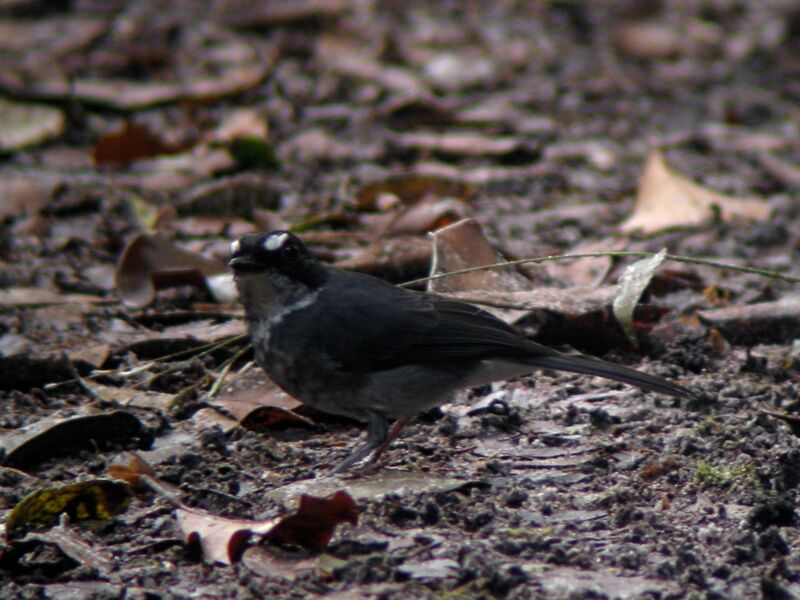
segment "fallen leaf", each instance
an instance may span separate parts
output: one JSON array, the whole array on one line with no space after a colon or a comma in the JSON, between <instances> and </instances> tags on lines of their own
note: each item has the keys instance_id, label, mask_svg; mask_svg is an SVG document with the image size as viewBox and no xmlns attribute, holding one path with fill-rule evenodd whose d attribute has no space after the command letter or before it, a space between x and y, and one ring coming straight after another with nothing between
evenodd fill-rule
<instances>
[{"instance_id":1,"label":"fallen leaf","mask_svg":"<svg viewBox=\"0 0 800 600\"><path fill-rule=\"evenodd\" d=\"M577 318L592 312L603 310L610 305L617 293L617 286L609 285L597 288L574 288L568 289L548 287L540 287L529 291L507 292L493 292L481 290L447 293L448 296L467 302L510 311L547 311L573 319Z\"/></svg>"},{"instance_id":2,"label":"fallen leaf","mask_svg":"<svg viewBox=\"0 0 800 600\"><path fill-rule=\"evenodd\" d=\"M160 78L119 78L86 76L70 67L103 58L97 55L123 52L130 43L131 28L111 28L103 21L90 22L74 42L64 43L61 38L67 18L61 15L50 23L53 32L47 42L38 46L31 35L21 53L39 50L35 61L21 59L10 63L13 67L0 71L0 85L6 90L19 95L62 100L70 98L83 103L107 106L124 112L181 100L205 101L243 92L257 85L270 71L277 56L277 46L252 37L245 37L227 29L210 25L185 31L178 29L171 35L174 39L165 50L171 53L169 61L173 68L160 74ZM102 33L108 34L93 48L87 48L91 38ZM20 20L14 20L14 27L19 26Z\"/></svg>"},{"instance_id":3,"label":"fallen leaf","mask_svg":"<svg viewBox=\"0 0 800 600\"><path fill-rule=\"evenodd\" d=\"M299 401L295 400L269 380L266 380L261 372L255 369L249 369L242 373L238 373L227 379L221 393L215 397L208 400L209 404L222 408L238 420L244 419L256 409L262 407L274 407L290 411L302 405Z\"/></svg>"},{"instance_id":4,"label":"fallen leaf","mask_svg":"<svg viewBox=\"0 0 800 600\"><path fill-rule=\"evenodd\" d=\"M51 545L56 547L77 564L99 573L107 573L112 567L110 557L104 554L104 548L97 548L90 545L79 536L78 529L59 524L47 531L31 532L22 538L13 540L12 548L7 549L14 557L8 555L8 551L3 553L2 560L6 565L9 560L16 562L15 566L19 567L19 559L43 544ZM69 593L75 593L73 587Z\"/></svg>"},{"instance_id":5,"label":"fallen leaf","mask_svg":"<svg viewBox=\"0 0 800 600\"><path fill-rule=\"evenodd\" d=\"M624 232L639 230L647 234L669 228L698 225L712 218L716 211L725 222L742 219L763 221L769 217L771 208L761 201L729 197L704 188L679 174L668 166L660 152L655 151L649 157L640 182L633 214L619 226Z\"/></svg>"},{"instance_id":6,"label":"fallen leaf","mask_svg":"<svg viewBox=\"0 0 800 600\"><path fill-rule=\"evenodd\" d=\"M63 133L65 126L65 119L63 113L60 109L40 104L13 102L0 98L0 154L14 151L39 144L45 141L59 136Z\"/></svg>"},{"instance_id":7,"label":"fallen leaf","mask_svg":"<svg viewBox=\"0 0 800 600\"><path fill-rule=\"evenodd\" d=\"M203 408L192 414L192 421L198 430L202 430L211 427L218 427L224 434L237 427L238 423L236 420L224 415L218 411L211 408Z\"/></svg>"},{"instance_id":8,"label":"fallen leaf","mask_svg":"<svg viewBox=\"0 0 800 600\"><path fill-rule=\"evenodd\" d=\"M430 276L436 276L455 271L502 262L506 259L491 245L484 235L479 224L472 219L466 219L439 229L432 234L433 256ZM505 295L512 293L531 290L533 284L514 267L506 266L428 280L428 291L440 294L452 294L466 291L474 295L483 293ZM514 322L526 313L518 311L508 311L495 306L488 309L509 322Z\"/></svg>"},{"instance_id":9,"label":"fallen leaf","mask_svg":"<svg viewBox=\"0 0 800 600\"><path fill-rule=\"evenodd\" d=\"M7 453L3 465L20 468L29 468L54 457L73 454L83 451L92 451L113 445L134 446L147 449L153 442L153 433L138 418L129 412L117 410L112 412L65 418L57 416L46 418L27 428L3 436L0 440Z\"/></svg>"},{"instance_id":10,"label":"fallen leaf","mask_svg":"<svg viewBox=\"0 0 800 600\"><path fill-rule=\"evenodd\" d=\"M118 167L125 166L139 159L149 158L163 154L171 154L177 152L179 148L167 144L157 135L151 132L147 126L130 121L126 121L122 129L104 136L99 140L92 152L93 159L96 165Z\"/></svg>"},{"instance_id":11,"label":"fallen leaf","mask_svg":"<svg viewBox=\"0 0 800 600\"><path fill-rule=\"evenodd\" d=\"M325 553L318 556L304 559L288 558L277 556L264 547L256 546L245 549L242 559L243 564L249 569L255 573L271 580L278 579L293 581L299 577L314 573L325 579L331 578L335 570L344 566L347 561Z\"/></svg>"},{"instance_id":12,"label":"fallen leaf","mask_svg":"<svg viewBox=\"0 0 800 600\"><path fill-rule=\"evenodd\" d=\"M440 198L455 198L465 201L472 199L476 192L475 187L464 183L458 180L440 176L415 173L406 173L371 182L362 186L356 195L356 203L359 210L384 210L393 206L396 200L405 205L410 205L420 202L429 197Z\"/></svg>"},{"instance_id":13,"label":"fallen leaf","mask_svg":"<svg viewBox=\"0 0 800 600\"><path fill-rule=\"evenodd\" d=\"M129 486L124 482L107 479L95 479L35 491L27 496L12 509L5 522L7 540L17 538L30 529L47 527L56 523L61 514L67 514L72 521L106 521L127 509L131 493Z\"/></svg>"},{"instance_id":14,"label":"fallen leaf","mask_svg":"<svg viewBox=\"0 0 800 600\"><path fill-rule=\"evenodd\" d=\"M356 38L348 33L328 32L318 36L315 50L319 64L334 72L344 76L364 80L382 87L391 92L418 97L430 95L424 81L411 69L386 63L378 58L380 47L376 44L369 45L356 43Z\"/></svg>"},{"instance_id":15,"label":"fallen leaf","mask_svg":"<svg viewBox=\"0 0 800 600\"><path fill-rule=\"evenodd\" d=\"M535 143L521 140L517 137L511 136L492 136L476 132L456 131L449 131L444 133L424 132L403 133L395 134L391 140L400 147L426 153L433 153L446 156L459 157L493 157L500 160L507 159L513 159L515 164L534 162L541 152Z\"/></svg>"},{"instance_id":16,"label":"fallen leaf","mask_svg":"<svg viewBox=\"0 0 800 600\"><path fill-rule=\"evenodd\" d=\"M188 543L199 543L206 561L233 564L240 559L246 543L252 535L259 535L283 543L288 543L317 550L324 549L338 524L343 522L356 523L358 513L354 500L345 492L339 491L330 498L318 498L304 495L300 499L300 504L296 513L287 517L256 521L223 517L185 506L180 506L176 513L179 526L186 536Z\"/></svg>"},{"instance_id":17,"label":"fallen leaf","mask_svg":"<svg viewBox=\"0 0 800 600\"><path fill-rule=\"evenodd\" d=\"M297 513L284 518L266 535L269 539L285 544L291 544L312 549L321 550L326 547L332 536L336 526L340 523L347 522L355 525L357 522L358 510L354 500L347 492L340 491L327 498L322 498L306 495L301 496Z\"/></svg>"},{"instance_id":18,"label":"fallen leaf","mask_svg":"<svg viewBox=\"0 0 800 600\"><path fill-rule=\"evenodd\" d=\"M717 309L699 311L697 315L702 324L715 328L730 344L751 347L758 344L781 344L790 343L800 337L800 297L796 295L789 295L777 301L744 305L735 305Z\"/></svg>"},{"instance_id":19,"label":"fallen leaf","mask_svg":"<svg viewBox=\"0 0 800 600\"><path fill-rule=\"evenodd\" d=\"M219 407L236 419L232 423L249 430L257 430L272 429L298 425L313 426L313 421L293 411L303 404L292 398L269 380L266 380L260 372L254 369L249 369L242 373L237 374L227 380L222 393L207 401L214 407Z\"/></svg>"},{"instance_id":20,"label":"fallen leaf","mask_svg":"<svg viewBox=\"0 0 800 600\"><path fill-rule=\"evenodd\" d=\"M52 290L30 287L15 287L0 290L0 306L41 306L65 304L89 304L100 303L106 301L102 297L85 294L67 294Z\"/></svg>"},{"instance_id":21,"label":"fallen leaf","mask_svg":"<svg viewBox=\"0 0 800 600\"><path fill-rule=\"evenodd\" d=\"M253 137L266 140L268 133L268 126L267 119L263 112L249 108L238 108L228 113L212 132L203 138L210 142L228 143L236 139Z\"/></svg>"},{"instance_id":22,"label":"fallen leaf","mask_svg":"<svg viewBox=\"0 0 800 600\"><path fill-rule=\"evenodd\" d=\"M421 472L381 471L374 475L365 476L347 482L347 493L357 500L378 500L389 494L401 496L408 496L429 493L452 491L460 488L470 482L452 477L443 477ZM308 494L316 496L335 494L343 483L336 478L319 478L299 481L265 492L268 498L288 507L294 503L297 496Z\"/></svg>"},{"instance_id":23,"label":"fallen leaf","mask_svg":"<svg viewBox=\"0 0 800 600\"><path fill-rule=\"evenodd\" d=\"M333 265L339 268L358 271L377 276L392 282L399 283L422 277L428 273L432 254L430 242L417 235L399 235L386 238L380 238L374 241L367 246L356 251L352 257L338 261Z\"/></svg>"},{"instance_id":24,"label":"fallen leaf","mask_svg":"<svg viewBox=\"0 0 800 600\"><path fill-rule=\"evenodd\" d=\"M432 234L433 242L433 260L431 270L432 276L475 267L479 267L501 262L506 259L496 250L485 237L479 224L474 219L466 219L439 229ZM433 279L428 282L428 291L435 293L449 293L463 291L485 290L498 293L525 291L532 289L532 282L514 267L506 266Z\"/></svg>"},{"instance_id":25,"label":"fallen leaf","mask_svg":"<svg viewBox=\"0 0 800 600\"><path fill-rule=\"evenodd\" d=\"M8 217L21 218L26 216L31 217L38 215L39 211L49 203L53 197L57 184L52 182L44 182L29 176L2 174L0 178L0 189L2 193L2 201L0 201L0 220L5 221Z\"/></svg>"},{"instance_id":26,"label":"fallen leaf","mask_svg":"<svg viewBox=\"0 0 800 600\"><path fill-rule=\"evenodd\" d=\"M156 290L177 285L192 285L198 287L207 287L209 275L229 275L226 266L220 262L180 248L171 241L160 236L149 234L138 234L131 240L123 251L118 263L115 278L117 288L124 303L131 308L142 308L154 301Z\"/></svg>"},{"instance_id":27,"label":"fallen leaf","mask_svg":"<svg viewBox=\"0 0 800 600\"><path fill-rule=\"evenodd\" d=\"M462 50L458 52L444 52L426 59L422 69L423 73L433 86L448 92L456 92L465 88L479 86L487 88L493 87L501 73L500 69L490 56L479 53L469 53Z\"/></svg>"},{"instance_id":28,"label":"fallen leaf","mask_svg":"<svg viewBox=\"0 0 800 600\"><path fill-rule=\"evenodd\" d=\"M412 561L406 562L397 568L398 572L403 574L410 578L419 580L442 579L448 577L456 577L460 571L458 563L454 560L441 558L421 561Z\"/></svg>"},{"instance_id":29,"label":"fallen leaf","mask_svg":"<svg viewBox=\"0 0 800 600\"><path fill-rule=\"evenodd\" d=\"M142 478L144 476L155 478L155 471L146 460L137 453L133 452L128 463L113 463L108 466L108 473L112 478L124 481L132 488L137 489L144 489L148 487L143 483Z\"/></svg>"},{"instance_id":30,"label":"fallen leaf","mask_svg":"<svg viewBox=\"0 0 800 600\"><path fill-rule=\"evenodd\" d=\"M680 54L686 42L686 35L671 24L665 22L640 20L622 23L614 32L613 41L616 50L621 53L638 58L653 59L673 58Z\"/></svg>"},{"instance_id":31,"label":"fallen leaf","mask_svg":"<svg viewBox=\"0 0 800 600\"><path fill-rule=\"evenodd\" d=\"M633 347L639 347L634 327L634 311L642 295L649 284L656 270L663 262L666 255L666 248L655 255L638 261L628 266L619 280L619 290L612 304L613 311L616 318Z\"/></svg>"},{"instance_id":32,"label":"fallen leaf","mask_svg":"<svg viewBox=\"0 0 800 600\"><path fill-rule=\"evenodd\" d=\"M154 391L136 389L129 387L118 387L100 384L88 379L84 383L99 400L110 405L125 406L156 409L166 412L173 400L173 395Z\"/></svg>"}]
</instances>

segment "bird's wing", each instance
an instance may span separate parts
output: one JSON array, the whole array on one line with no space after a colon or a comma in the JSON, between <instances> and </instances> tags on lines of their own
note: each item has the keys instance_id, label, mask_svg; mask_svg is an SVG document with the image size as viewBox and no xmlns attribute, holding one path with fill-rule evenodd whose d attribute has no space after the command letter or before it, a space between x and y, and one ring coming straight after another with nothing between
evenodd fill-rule
<instances>
[{"instance_id":1,"label":"bird's wing","mask_svg":"<svg viewBox=\"0 0 800 600\"><path fill-rule=\"evenodd\" d=\"M341 284L323 290L320 305L325 307L324 313L315 314L319 326L308 337L309 343L321 350L344 370L357 371L392 368L409 364L458 364L485 359L506 359L525 363L534 368L548 368L603 377L649 390L681 397L692 396L692 391L670 381L623 366L583 355L567 355L522 337L513 328L489 313L475 306L429 294L409 291L353 272L342 276Z\"/></svg>"},{"instance_id":2,"label":"bird's wing","mask_svg":"<svg viewBox=\"0 0 800 600\"><path fill-rule=\"evenodd\" d=\"M447 300L433 295L405 290L351 273L342 281L353 285L340 285L321 291L320 304L326 307L324 314L315 315L321 321L318 331L325 332L325 336L316 335L312 343L317 344L345 370L387 368L412 363L425 363L455 362L500 356L521 357L531 355L528 343L509 326L482 309L460 302ZM547 354L556 352L542 347Z\"/></svg>"}]
</instances>

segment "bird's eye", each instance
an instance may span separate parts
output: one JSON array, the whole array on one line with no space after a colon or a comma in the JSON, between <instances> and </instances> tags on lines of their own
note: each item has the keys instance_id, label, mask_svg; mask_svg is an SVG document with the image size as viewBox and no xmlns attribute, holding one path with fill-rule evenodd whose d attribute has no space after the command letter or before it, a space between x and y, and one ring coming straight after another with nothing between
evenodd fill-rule
<instances>
[{"instance_id":1,"label":"bird's eye","mask_svg":"<svg viewBox=\"0 0 800 600\"><path fill-rule=\"evenodd\" d=\"M299 250L295 245L291 244L287 244L282 250L282 255L284 259L288 262L294 262L298 260L300 256Z\"/></svg>"}]
</instances>

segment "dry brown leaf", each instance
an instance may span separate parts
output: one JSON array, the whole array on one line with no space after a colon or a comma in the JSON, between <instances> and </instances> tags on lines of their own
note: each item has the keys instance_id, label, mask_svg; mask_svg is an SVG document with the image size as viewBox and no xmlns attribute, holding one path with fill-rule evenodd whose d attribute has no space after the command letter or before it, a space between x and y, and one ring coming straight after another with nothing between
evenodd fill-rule
<instances>
[{"instance_id":1,"label":"dry brown leaf","mask_svg":"<svg viewBox=\"0 0 800 600\"><path fill-rule=\"evenodd\" d=\"M259 430L292 425L313 425L312 420L293 412L303 404L292 398L270 381L265 379L259 371L251 369L230 378L222 393L208 402L213 405L222 408L236 419L233 423L250 430Z\"/></svg>"},{"instance_id":2,"label":"dry brown leaf","mask_svg":"<svg viewBox=\"0 0 800 600\"><path fill-rule=\"evenodd\" d=\"M228 274L227 268L222 263L180 248L171 241L159 236L147 234L139 234L130 241L121 255L115 276L116 286L123 301L128 307L141 308L148 305L154 300L157 289L178 285L208 286L209 278L215 275Z\"/></svg>"},{"instance_id":3,"label":"dry brown leaf","mask_svg":"<svg viewBox=\"0 0 800 600\"><path fill-rule=\"evenodd\" d=\"M334 267L358 271L374 275L393 282L404 282L424 276L428 271L431 258L431 245L427 240L417 235L402 235L386 238L379 238L367 246L359 250L349 258L335 262Z\"/></svg>"},{"instance_id":4,"label":"dry brown leaf","mask_svg":"<svg viewBox=\"0 0 800 600\"><path fill-rule=\"evenodd\" d=\"M53 138L61 135L65 128L66 121L63 113L60 109L40 104L11 102L0 98L0 152L9 152L36 145Z\"/></svg>"},{"instance_id":5,"label":"dry brown leaf","mask_svg":"<svg viewBox=\"0 0 800 600\"><path fill-rule=\"evenodd\" d=\"M686 35L670 24L665 22L651 21L630 21L620 25L614 33L613 42L616 50L621 53L630 56L647 59L659 59L672 58L680 54L685 45Z\"/></svg>"},{"instance_id":6,"label":"dry brown leaf","mask_svg":"<svg viewBox=\"0 0 800 600\"><path fill-rule=\"evenodd\" d=\"M211 405L220 407L238 420L244 419L258 407L275 407L287 410L292 410L301 406L300 402L292 398L270 381L265 379L260 370L251 369L235 375L226 380L222 393L209 401Z\"/></svg>"},{"instance_id":7,"label":"dry brown leaf","mask_svg":"<svg viewBox=\"0 0 800 600\"><path fill-rule=\"evenodd\" d=\"M577 287L566 289L547 287L536 287L513 267L504 267L499 269L483 270L429 281L429 291L480 305L508 322L513 322L531 311L544 310L573 318L608 307L615 295L618 286L606 286L594 288ZM483 236L478 224L468 219L434 232L435 257L431 275L500 262L504 259Z\"/></svg>"},{"instance_id":8,"label":"dry brown leaf","mask_svg":"<svg viewBox=\"0 0 800 600\"><path fill-rule=\"evenodd\" d=\"M640 230L647 234L669 228L698 225L708 220L718 211L723 221L743 219L767 220L771 209L761 201L730 197L705 188L677 173L667 164L659 151L655 151L649 157L640 182L633 214L619 227L624 231Z\"/></svg>"},{"instance_id":9,"label":"dry brown leaf","mask_svg":"<svg viewBox=\"0 0 800 600\"><path fill-rule=\"evenodd\" d=\"M163 141L160 136L150 131L147 126L129 121L127 120L122 129L106 135L99 140L91 153L95 164L106 166L124 166L137 160L175 152L179 149L170 145Z\"/></svg>"},{"instance_id":10,"label":"dry brown leaf","mask_svg":"<svg viewBox=\"0 0 800 600\"><path fill-rule=\"evenodd\" d=\"M321 550L327 545L337 525L344 522L356 524L358 511L354 501L345 491L339 491L329 498L319 498L302 495L297 513L285 517L258 521L223 517L183 505L177 509L178 525L187 537L188 543L200 543L205 560L227 564L237 562L241 556L246 542L253 535L263 535L280 543L293 544L312 549Z\"/></svg>"},{"instance_id":11,"label":"dry brown leaf","mask_svg":"<svg viewBox=\"0 0 800 600\"><path fill-rule=\"evenodd\" d=\"M356 202L359 210L384 210L393 206L396 201L409 205L417 203L429 198L455 198L465 201L469 200L477 193L475 187L458 180L441 176L416 173L406 173L392 176L365 184L356 194Z\"/></svg>"},{"instance_id":12,"label":"dry brown leaf","mask_svg":"<svg viewBox=\"0 0 800 600\"><path fill-rule=\"evenodd\" d=\"M0 204L0 220L4 220L9 217L20 217L37 215L39 211L49 203L58 184L51 182L43 182L30 176L2 175L0 179L0 196L2 200Z\"/></svg>"},{"instance_id":13,"label":"dry brown leaf","mask_svg":"<svg viewBox=\"0 0 800 600\"><path fill-rule=\"evenodd\" d=\"M108 466L108 473L112 478L121 480L127 482L133 489L144 489L148 487L143 481L143 476L155 478L155 471L149 463L137 453L132 452L128 463L113 463Z\"/></svg>"},{"instance_id":14,"label":"dry brown leaf","mask_svg":"<svg viewBox=\"0 0 800 600\"><path fill-rule=\"evenodd\" d=\"M433 233L433 264L431 268L431 276L474 267L479 267L503 261L504 257L492 246L483 234L480 226L474 219L466 219L439 229ZM533 286L529 280L513 267L502 267L431 280L428 284L428 291L439 293L484 290L495 292L515 292L530 290Z\"/></svg>"},{"instance_id":15,"label":"dry brown leaf","mask_svg":"<svg viewBox=\"0 0 800 600\"><path fill-rule=\"evenodd\" d=\"M785 295L781 300L744 305L733 305L722 308L699 311L697 315L703 325L716 328L730 344L751 346L761 343L774 344L791 342L800 336L800 294Z\"/></svg>"},{"instance_id":16,"label":"dry brown leaf","mask_svg":"<svg viewBox=\"0 0 800 600\"><path fill-rule=\"evenodd\" d=\"M44 419L26 428L0 438L0 442L7 453L4 462L7 467L30 468L41 462L57 456L75 454L81 451L95 451L100 448L116 445L135 445L140 448L148 448L153 442L153 433L134 415L125 411L118 410L110 412L65 418L58 415Z\"/></svg>"},{"instance_id":17,"label":"dry brown leaf","mask_svg":"<svg viewBox=\"0 0 800 600\"><path fill-rule=\"evenodd\" d=\"M503 157L517 154L524 155L530 155L531 161L539 152L535 145L521 140L517 137L509 136L491 136L479 132L459 131L440 132L424 132L398 133L392 138L399 146L427 153L434 153L451 156L476 157L490 156L495 157Z\"/></svg>"},{"instance_id":18,"label":"dry brown leaf","mask_svg":"<svg viewBox=\"0 0 800 600\"><path fill-rule=\"evenodd\" d=\"M619 287L613 284L600 287L590 288L571 288L567 289L548 287L538 287L533 290L499 293L488 290L477 290L449 293L445 295L467 302L509 311L521 311L526 313L532 311L548 311L570 319L578 318L589 313L605 309L613 300Z\"/></svg>"},{"instance_id":19,"label":"dry brown leaf","mask_svg":"<svg viewBox=\"0 0 800 600\"><path fill-rule=\"evenodd\" d=\"M9 63L10 67L0 71L0 84L4 89L23 96L36 96L50 100L71 98L77 101L107 106L124 111L183 100L205 101L243 92L258 84L270 71L277 55L277 45L269 45L252 38L245 38L225 29L208 24L190 32L177 30L175 43L169 47L171 68L156 78L99 78L95 72L87 74L79 70L79 66L103 61L103 51L119 50L132 40L126 38L135 24L115 28L100 20L73 19L61 15L44 24L49 27L44 29L35 22L28 36L20 35L13 45L20 58ZM106 39L95 48L86 48L92 39L102 33ZM10 29L24 27L16 19ZM30 60L28 55L35 49L35 60ZM76 25L65 30L64 22ZM62 34L74 37L65 41Z\"/></svg>"},{"instance_id":20,"label":"dry brown leaf","mask_svg":"<svg viewBox=\"0 0 800 600\"><path fill-rule=\"evenodd\" d=\"M104 298L85 294L66 294L51 290L31 287L17 287L0 290L0 306L41 306L65 304L75 304L84 305L104 302Z\"/></svg>"},{"instance_id":21,"label":"dry brown leaf","mask_svg":"<svg viewBox=\"0 0 800 600\"><path fill-rule=\"evenodd\" d=\"M413 70L400 66L388 64L377 59L381 46L377 44L359 45L351 34L325 33L318 38L315 50L321 64L332 71L345 76L372 82L391 92L414 97L429 96L427 85Z\"/></svg>"},{"instance_id":22,"label":"dry brown leaf","mask_svg":"<svg viewBox=\"0 0 800 600\"><path fill-rule=\"evenodd\" d=\"M470 218L458 222L433 232L433 259L431 269L432 276L469 268L483 266L501 262L505 259L490 243L484 236L479 224ZM504 295L516 292L529 291L533 284L514 267L503 267L487 270L482 270L428 281L428 291L441 294L453 294L461 292L468 292L479 295L485 292ZM493 307L489 310L510 323L523 316L524 312Z\"/></svg>"},{"instance_id":23,"label":"dry brown leaf","mask_svg":"<svg viewBox=\"0 0 800 600\"><path fill-rule=\"evenodd\" d=\"M262 139L266 139L268 135L268 124L266 116L260 111L249 108L239 108L227 114L223 120L218 124L216 128L205 137L208 142L226 143L242 137L254 137Z\"/></svg>"},{"instance_id":24,"label":"dry brown leaf","mask_svg":"<svg viewBox=\"0 0 800 600\"><path fill-rule=\"evenodd\" d=\"M472 219L466 219L439 229L433 233L434 256L431 275L436 275L469 268L483 266L501 262L505 259L490 243L484 236L479 224ZM532 283L513 266L478 271L432 280L428 284L429 291L437 293L449 293L465 291L485 290L498 293L524 291L532 289Z\"/></svg>"}]
</instances>

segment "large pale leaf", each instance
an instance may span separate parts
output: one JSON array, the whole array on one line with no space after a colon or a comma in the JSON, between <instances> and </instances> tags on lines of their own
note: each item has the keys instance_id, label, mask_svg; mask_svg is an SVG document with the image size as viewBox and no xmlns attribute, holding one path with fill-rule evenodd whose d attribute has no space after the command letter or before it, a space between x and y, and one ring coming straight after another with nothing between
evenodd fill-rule
<instances>
[{"instance_id":1,"label":"large pale leaf","mask_svg":"<svg viewBox=\"0 0 800 600\"><path fill-rule=\"evenodd\" d=\"M641 178L633 214L620 226L623 231L640 230L646 234L669 228L698 225L710 219L718 210L721 220L728 221L743 219L750 220L764 220L769 217L770 209L766 204L760 201L726 196L703 187L674 171L666 162L660 152L656 151L650 155Z\"/></svg>"}]
</instances>

